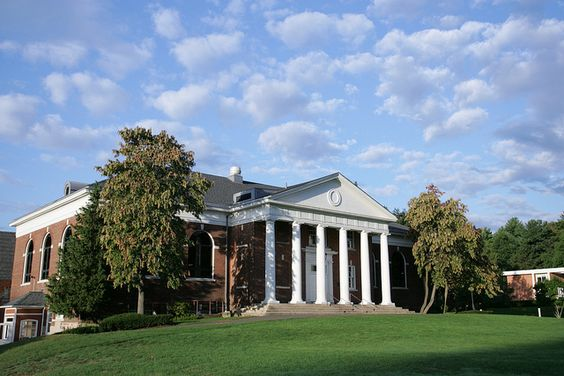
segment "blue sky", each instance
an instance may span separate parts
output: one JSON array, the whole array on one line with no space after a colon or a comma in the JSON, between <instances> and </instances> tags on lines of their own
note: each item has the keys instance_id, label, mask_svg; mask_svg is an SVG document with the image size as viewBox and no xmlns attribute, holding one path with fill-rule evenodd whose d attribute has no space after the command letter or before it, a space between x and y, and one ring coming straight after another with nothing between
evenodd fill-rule
<instances>
[{"instance_id":1,"label":"blue sky","mask_svg":"<svg viewBox=\"0 0 564 376\"><path fill-rule=\"evenodd\" d=\"M429 1L424 0L322 1L177 1L163 2L117 1L17 1L0 2L0 228L7 231L10 221L61 196L65 180L92 182L101 178L93 167L105 163L118 143L117 129L139 125L170 132L196 154L197 170L226 176L231 165L240 165L245 179L280 185L290 185L340 171L389 208L406 208L408 200L421 192L429 182L468 205L470 218L477 226L499 227L509 218L556 220L564 208L564 1L519 0Z\"/></svg>"}]
</instances>

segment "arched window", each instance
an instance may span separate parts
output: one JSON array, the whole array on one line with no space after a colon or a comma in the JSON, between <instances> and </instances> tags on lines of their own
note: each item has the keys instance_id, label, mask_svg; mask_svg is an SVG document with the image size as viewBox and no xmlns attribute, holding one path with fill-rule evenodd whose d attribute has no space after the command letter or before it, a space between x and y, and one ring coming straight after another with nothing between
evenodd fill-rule
<instances>
[{"instance_id":1,"label":"arched window","mask_svg":"<svg viewBox=\"0 0 564 376\"><path fill-rule=\"evenodd\" d=\"M66 227L63 233L63 235L61 241L61 248L64 247L65 244L68 240L72 234L72 229L70 225Z\"/></svg>"},{"instance_id":2,"label":"arched window","mask_svg":"<svg viewBox=\"0 0 564 376\"><path fill-rule=\"evenodd\" d=\"M29 283L31 280L31 275L33 256L33 242L34 241L30 240L27 245L25 254L24 271L23 279L23 283Z\"/></svg>"},{"instance_id":3,"label":"arched window","mask_svg":"<svg viewBox=\"0 0 564 376\"><path fill-rule=\"evenodd\" d=\"M42 260L41 265L40 280L45 280L48 278L49 274L49 269L50 259L52 244L51 235L47 234L44 240L42 250Z\"/></svg>"},{"instance_id":4,"label":"arched window","mask_svg":"<svg viewBox=\"0 0 564 376\"><path fill-rule=\"evenodd\" d=\"M212 263L213 257L213 245L211 236L205 232L196 232L190 239L187 261L187 272L189 278L213 278L212 271L213 267Z\"/></svg>"},{"instance_id":5,"label":"arched window","mask_svg":"<svg viewBox=\"0 0 564 376\"><path fill-rule=\"evenodd\" d=\"M407 288L406 269L406 262L404 257L402 253L398 251L393 253L391 263L392 264L391 269L391 273L392 287L399 288Z\"/></svg>"}]
</instances>

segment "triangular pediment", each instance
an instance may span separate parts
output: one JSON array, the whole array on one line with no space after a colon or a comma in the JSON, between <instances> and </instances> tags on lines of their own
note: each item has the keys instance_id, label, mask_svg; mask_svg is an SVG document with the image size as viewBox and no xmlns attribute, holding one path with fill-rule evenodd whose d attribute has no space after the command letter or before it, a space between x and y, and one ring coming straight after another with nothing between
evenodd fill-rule
<instances>
[{"instance_id":1,"label":"triangular pediment","mask_svg":"<svg viewBox=\"0 0 564 376\"><path fill-rule=\"evenodd\" d=\"M367 217L389 222L396 222L397 218L369 195L340 173L336 173L331 175L289 188L272 196L271 199L278 202L335 213L336 212L349 216Z\"/></svg>"}]
</instances>

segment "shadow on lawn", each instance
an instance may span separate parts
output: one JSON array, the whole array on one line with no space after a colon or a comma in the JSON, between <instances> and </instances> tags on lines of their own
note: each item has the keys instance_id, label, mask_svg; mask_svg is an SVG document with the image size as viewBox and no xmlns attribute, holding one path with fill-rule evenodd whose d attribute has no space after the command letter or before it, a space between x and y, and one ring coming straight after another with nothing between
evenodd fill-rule
<instances>
[{"instance_id":1,"label":"shadow on lawn","mask_svg":"<svg viewBox=\"0 0 564 376\"><path fill-rule=\"evenodd\" d=\"M341 366L339 367L336 360L316 353L309 360L307 356L300 361L290 364L279 370L263 369L257 372L267 374L304 375L373 375L388 374L407 375L430 374L445 375L443 374L492 375L504 374L509 375L562 375L564 368L564 339L538 344L512 346L502 349L493 349L489 351L463 351L446 354L438 351L434 354L431 348L427 354L405 352L396 354L382 353L367 354L360 356L356 353L341 358ZM318 351L323 352L323 348Z\"/></svg>"}]
</instances>

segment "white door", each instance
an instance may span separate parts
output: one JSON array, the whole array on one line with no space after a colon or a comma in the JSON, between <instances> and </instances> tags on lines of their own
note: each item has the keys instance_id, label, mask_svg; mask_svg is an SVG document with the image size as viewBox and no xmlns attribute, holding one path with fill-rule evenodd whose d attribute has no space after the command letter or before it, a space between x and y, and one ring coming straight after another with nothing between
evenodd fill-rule
<instances>
[{"instance_id":1,"label":"white door","mask_svg":"<svg viewBox=\"0 0 564 376\"><path fill-rule=\"evenodd\" d=\"M317 268L316 261L316 254L312 252L306 252L305 262L306 276L305 280L306 286L306 302L315 302L316 298L316 272ZM333 280L332 259L332 255L326 254L325 266L326 278L326 298L328 302L333 302Z\"/></svg>"}]
</instances>

